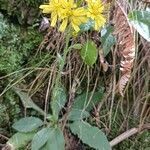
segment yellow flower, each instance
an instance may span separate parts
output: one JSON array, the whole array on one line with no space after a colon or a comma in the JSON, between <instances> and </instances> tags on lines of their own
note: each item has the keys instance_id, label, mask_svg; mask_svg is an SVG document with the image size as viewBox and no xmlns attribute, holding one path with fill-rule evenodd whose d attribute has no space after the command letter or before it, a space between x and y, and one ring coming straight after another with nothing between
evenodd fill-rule
<instances>
[{"instance_id":1,"label":"yellow flower","mask_svg":"<svg viewBox=\"0 0 150 150\"><path fill-rule=\"evenodd\" d=\"M71 25L76 32L78 32L80 30L79 26L87 21L87 11L82 7L77 8L77 4L73 2L75 1L73 0L50 0L48 4L46 5L41 5L40 8L43 9L43 13L51 14L51 26L55 26L58 19L61 23L59 30L63 32L66 29L67 25Z\"/></svg>"},{"instance_id":2,"label":"yellow flower","mask_svg":"<svg viewBox=\"0 0 150 150\"><path fill-rule=\"evenodd\" d=\"M74 2L74 0L64 0L62 4L63 8L61 11L60 16L59 16L62 21L62 23L59 29L59 30L63 32L66 28L68 24L72 24L71 25L76 32L79 32L80 28L79 27L81 24L86 22L87 20L86 13L87 15L87 13L85 9L81 7L77 8L77 6Z\"/></svg>"},{"instance_id":3,"label":"yellow flower","mask_svg":"<svg viewBox=\"0 0 150 150\"><path fill-rule=\"evenodd\" d=\"M105 24L106 20L102 13L104 12L104 6L102 2L100 1L102 0L86 0L88 3L88 8L87 17L92 18L90 19L94 20L95 23L94 28L96 30L98 30Z\"/></svg>"},{"instance_id":4,"label":"yellow flower","mask_svg":"<svg viewBox=\"0 0 150 150\"><path fill-rule=\"evenodd\" d=\"M46 5L41 5L40 8L43 9L43 13L50 14L51 14L51 26L55 27L53 26L55 26L58 19L59 14L62 8L62 3L59 2L59 0L49 0L49 3Z\"/></svg>"}]
</instances>

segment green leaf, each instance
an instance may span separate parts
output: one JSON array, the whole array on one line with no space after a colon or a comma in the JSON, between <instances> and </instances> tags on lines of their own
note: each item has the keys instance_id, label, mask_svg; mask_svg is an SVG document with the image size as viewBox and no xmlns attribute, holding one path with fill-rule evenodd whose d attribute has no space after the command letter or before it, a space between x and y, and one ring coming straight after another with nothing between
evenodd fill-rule
<instances>
[{"instance_id":1,"label":"green leaf","mask_svg":"<svg viewBox=\"0 0 150 150\"><path fill-rule=\"evenodd\" d=\"M47 143L47 149L50 150L65 150L65 142L64 137L62 131L58 128L54 128L56 129L53 129L49 135L49 137Z\"/></svg>"},{"instance_id":2,"label":"green leaf","mask_svg":"<svg viewBox=\"0 0 150 150\"><path fill-rule=\"evenodd\" d=\"M48 150L47 144L46 144L39 150Z\"/></svg>"},{"instance_id":3,"label":"green leaf","mask_svg":"<svg viewBox=\"0 0 150 150\"><path fill-rule=\"evenodd\" d=\"M54 115L57 120L58 118L58 116L60 111L64 106L66 102L67 99L65 89L63 87L59 86L59 87L54 88L52 92L52 99L51 106L53 114Z\"/></svg>"},{"instance_id":4,"label":"green leaf","mask_svg":"<svg viewBox=\"0 0 150 150\"><path fill-rule=\"evenodd\" d=\"M62 56L60 55L62 54L57 53L57 59L59 67L59 70L62 70L65 62ZM67 52L69 50L68 48Z\"/></svg>"},{"instance_id":5,"label":"green leaf","mask_svg":"<svg viewBox=\"0 0 150 150\"><path fill-rule=\"evenodd\" d=\"M72 109L69 114L68 116L68 120L74 121L77 120L81 120L90 116L90 115L87 111L83 110L76 109Z\"/></svg>"},{"instance_id":6,"label":"green leaf","mask_svg":"<svg viewBox=\"0 0 150 150\"><path fill-rule=\"evenodd\" d=\"M14 92L19 96L25 108L32 108L40 113L45 116L46 115L44 111L40 108L32 101L31 97L28 97L30 96L26 93L21 91L19 88L13 87Z\"/></svg>"},{"instance_id":7,"label":"green leaf","mask_svg":"<svg viewBox=\"0 0 150 150\"><path fill-rule=\"evenodd\" d=\"M83 60L87 65L91 66L96 62L98 55L98 53L95 43L91 41L86 41L88 42L84 44L81 50L81 53L80 54Z\"/></svg>"},{"instance_id":8,"label":"green leaf","mask_svg":"<svg viewBox=\"0 0 150 150\"><path fill-rule=\"evenodd\" d=\"M33 138L31 148L31 150L39 150L43 145L44 147L44 145L47 141L49 137L51 130L50 128L43 128L43 129L36 133L34 137Z\"/></svg>"},{"instance_id":9,"label":"green leaf","mask_svg":"<svg viewBox=\"0 0 150 150\"><path fill-rule=\"evenodd\" d=\"M107 27L102 29L101 34L101 40L102 46L104 57L106 57L109 52L110 52L111 48L116 42L115 37L112 35L113 29L111 26L107 26Z\"/></svg>"},{"instance_id":10,"label":"green leaf","mask_svg":"<svg viewBox=\"0 0 150 150\"><path fill-rule=\"evenodd\" d=\"M148 41L150 42L150 12L148 11L142 11L137 10L130 12L128 16L129 19L131 24L132 24L134 28L138 31L140 35Z\"/></svg>"},{"instance_id":11,"label":"green leaf","mask_svg":"<svg viewBox=\"0 0 150 150\"><path fill-rule=\"evenodd\" d=\"M94 21L90 19L85 23L80 25L80 30L81 32L90 30L91 29L94 27Z\"/></svg>"},{"instance_id":12,"label":"green leaf","mask_svg":"<svg viewBox=\"0 0 150 150\"><path fill-rule=\"evenodd\" d=\"M39 150L48 150L47 143Z\"/></svg>"},{"instance_id":13,"label":"green leaf","mask_svg":"<svg viewBox=\"0 0 150 150\"><path fill-rule=\"evenodd\" d=\"M18 121L14 123L12 127L18 131L21 132L26 132L24 133L29 132L30 132L35 130L39 127L43 125L42 119L41 121L39 118L31 117L26 117L24 118L23 118Z\"/></svg>"},{"instance_id":14,"label":"green leaf","mask_svg":"<svg viewBox=\"0 0 150 150\"><path fill-rule=\"evenodd\" d=\"M32 140L32 139L35 134L34 132L30 133L21 133L19 132L15 134L8 140L7 145L9 145L13 148L11 149L16 149L16 150L22 147L23 147L28 144L28 142Z\"/></svg>"},{"instance_id":15,"label":"green leaf","mask_svg":"<svg viewBox=\"0 0 150 150\"><path fill-rule=\"evenodd\" d=\"M99 128L92 126L86 122L81 121L77 121L72 124L70 124L70 128L72 132L72 133L76 135L77 133L78 137L82 140L82 142L88 145L93 148L100 150L111 150L111 148L107 139L107 138L104 133L100 130L99 129Z\"/></svg>"},{"instance_id":16,"label":"green leaf","mask_svg":"<svg viewBox=\"0 0 150 150\"><path fill-rule=\"evenodd\" d=\"M91 111L93 107L93 105L95 105L99 103L103 97L104 91L102 90L104 89L100 90L99 91L94 93L93 96L92 95L92 92L86 93L85 91L84 93L80 95L75 98L74 103L72 106L72 109L76 109L83 110L85 108L86 111ZM91 99L91 95L92 97Z\"/></svg>"},{"instance_id":17,"label":"green leaf","mask_svg":"<svg viewBox=\"0 0 150 150\"><path fill-rule=\"evenodd\" d=\"M75 44L71 46L70 45L69 49L75 49L80 50L82 48L82 44Z\"/></svg>"}]
</instances>

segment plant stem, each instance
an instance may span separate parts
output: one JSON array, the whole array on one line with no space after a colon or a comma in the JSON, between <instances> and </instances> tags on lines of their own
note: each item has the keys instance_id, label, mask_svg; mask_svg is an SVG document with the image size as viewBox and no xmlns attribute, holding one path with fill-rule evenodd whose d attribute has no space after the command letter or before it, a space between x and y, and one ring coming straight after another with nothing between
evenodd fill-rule
<instances>
[{"instance_id":1,"label":"plant stem","mask_svg":"<svg viewBox=\"0 0 150 150\"><path fill-rule=\"evenodd\" d=\"M57 91L60 86L61 74L65 65L67 55L69 51L69 43L71 36L70 30L71 31L70 29L72 28L68 28L67 32L66 33L66 38L65 45L66 43L64 50L62 58L61 55L58 54L58 66L59 68L58 73L56 77L55 84L53 90L54 93L56 91ZM58 120L58 114L56 114L54 109L52 108L54 118L57 120ZM56 99L56 95L53 93L52 96L52 101L54 102L52 102L53 104Z\"/></svg>"}]
</instances>

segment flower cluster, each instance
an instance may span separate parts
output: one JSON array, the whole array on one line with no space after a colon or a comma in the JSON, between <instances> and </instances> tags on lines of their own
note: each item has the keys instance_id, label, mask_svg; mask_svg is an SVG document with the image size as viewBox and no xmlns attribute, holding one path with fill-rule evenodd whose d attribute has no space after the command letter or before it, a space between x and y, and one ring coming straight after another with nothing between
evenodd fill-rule
<instances>
[{"instance_id":1,"label":"flower cluster","mask_svg":"<svg viewBox=\"0 0 150 150\"><path fill-rule=\"evenodd\" d=\"M89 18L90 19L91 19L95 22L94 29L97 30L98 30L105 24L106 20L104 16L103 15L104 7L103 3L99 0L86 0L87 6L82 7L78 7L74 0L49 0L49 3L44 5L41 5L40 7L43 11L44 12L42 13L51 14L51 26L55 27L58 20L61 23L59 29L61 32L65 31L66 27L70 24L75 31L75 32L79 32L80 30L79 26L82 24L87 22Z\"/></svg>"}]
</instances>

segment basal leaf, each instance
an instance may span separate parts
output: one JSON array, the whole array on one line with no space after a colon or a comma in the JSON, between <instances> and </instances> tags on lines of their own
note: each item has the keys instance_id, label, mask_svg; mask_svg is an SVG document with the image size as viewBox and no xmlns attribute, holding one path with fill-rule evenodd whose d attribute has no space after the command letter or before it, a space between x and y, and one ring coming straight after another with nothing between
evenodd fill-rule
<instances>
[{"instance_id":1,"label":"basal leaf","mask_svg":"<svg viewBox=\"0 0 150 150\"><path fill-rule=\"evenodd\" d=\"M50 128L44 128L42 129L34 135L32 142L31 149L32 150L39 150L43 145L44 147L44 145L47 141L49 137L51 130Z\"/></svg>"},{"instance_id":2,"label":"basal leaf","mask_svg":"<svg viewBox=\"0 0 150 150\"><path fill-rule=\"evenodd\" d=\"M22 147L23 147L29 143L27 142L30 142L35 134L34 132L28 133L21 133L19 132L15 134L8 140L7 145L9 145L13 148L11 149L16 149L17 150Z\"/></svg>"},{"instance_id":3,"label":"basal leaf","mask_svg":"<svg viewBox=\"0 0 150 150\"><path fill-rule=\"evenodd\" d=\"M70 124L70 128L73 134L78 135L78 136L82 141L84 143L88 145L93 148L97 149L98 150L111 150L111 148L106 136L105 135L99 128L92 126L86 122L80 121L76 121L72 124Z\"/></svg>"},{"instance_id":4,"label":"basal leaf","mask_svg":"<svg viewBox=\"0 0 150 150\"><path fill-rule=\"evenodd\" d=\"M26 132L24 133L29 132L30 132L35 130L39 127L43 125L43 121L38 118L34 117L27 117L20 119L20 120L14 123L12 127L18 131L21 132Z\"/></svg>"},{"instance_id":5,"label":"basal leaf","mask_svg":"<svg viewBox=\"0 0 150 150\"><path fill-rule=\"evenodd\" d=\"M76 109L72 109L69 114L68 119L69 120L73 121L77 120L81 120L90 116L89 112L88 112L84 110Z\"/></svg>"},{"instance_id":6,"label":"basal leaf","mask_svg":"<svg viewBox=\"0 0 150 150\"><path fill-rule=\"evenodd\" d=\"M46 144L39 150L48 150L47 144Z\"/></svg>"},{"instance_id":7,"label":"basal leaf","mask_svg":"<svg viewBox=\"0 0 150 150\"><path fill-rule=\"evenodd\" d=\"M98 55L98 51L94 42L91 41L87 41L83 46L81 50L80 54L83 60L87 65L91 66L96 62Z\"/></svg>"},{"instance_id":8,"label":"basal leaf","mask_svg":"<svg viewBox=\"0 0 150 150\"><path fill-rule=\"evenodd\" d=\"M72 109L76 109L83 110L85 108L86 111L88 111L92 110L93 106L97 104L101 101L102 98L104 93L103 89L98 91L94 93L93 94L92 96L92 92L87 93L85 92L82 94L76 97L74 101L74 104L72 105Z\"/></svg>"},{"instance_id":9,"label":"basal leaf","mask_svg":"<svg viewBox=\"0 0 150 150\"><path fill-rule=\"evenodd\" d=\"M16 92L16 93L20 98L25 108L32 108L40 113L40 114L45 115L45 112L40 108L32 101L31 97L28 97L30 96L26 93L21 91L19 88L13 87L14 92Z\"/></svg>"},{"instance_id":10,"label":"basal leaf","mask_svg":"<svg viewBox=\"0 0 150 150\"><path fill-rule=\"evenodd\" d=\"M149 11L145 11L135 10L131 12L130 12L128 16L129 19L131 24L132 24L134 28L138 31L140 35L148 41L150 42L150 13Z\"/></svg>"},{"instance_id":11,"label":"basal leaf","mask_svg":"<svg viewBox=\"0 0 150 150\"><path fill-rule=\"evenodd\" d=\"M63 134L61 130L62 129L56 128L52 130L49 136L47 143L47 145L46 145L48 150L65 150L65 142Z\"/></svg>"},{"instance_id":12,"label":"basal leaf","mask_svg":"<svg viewBox=\"0 0 150 150\"><path fill-rule=\"evenodd\" d=\"M39 150L48 150L47 143Z\"/></svg>"}]
</instances>

